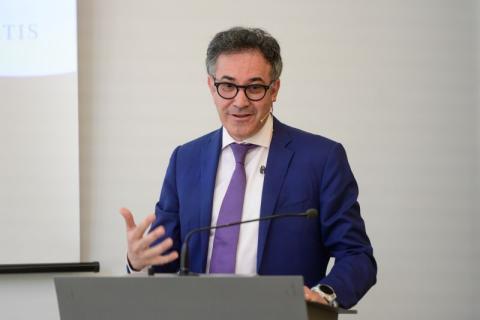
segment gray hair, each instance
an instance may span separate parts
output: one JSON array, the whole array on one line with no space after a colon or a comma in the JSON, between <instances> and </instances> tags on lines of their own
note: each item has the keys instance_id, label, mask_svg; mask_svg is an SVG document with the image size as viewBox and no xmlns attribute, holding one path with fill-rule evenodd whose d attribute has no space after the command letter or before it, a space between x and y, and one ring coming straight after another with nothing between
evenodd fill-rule
<instances>
[{"instance_id":1,"label":"gray hair","mask_svg":"<svg viewBox=\"0 0 480 320\"><path fill-rule=\"evenodd\" d=\"M271 80L275 80L279 79L282 69L282 61L280 53L280 47L277 41L268 33L262 29L256 28L233 27L231 29L217 33L209 44L207 51L206 64L208 74L214 76L216 65L218 57L222 54L235 53L241 52L247 50L259 50L267 61L271 66Z\"/></svg>"}]
</instances>

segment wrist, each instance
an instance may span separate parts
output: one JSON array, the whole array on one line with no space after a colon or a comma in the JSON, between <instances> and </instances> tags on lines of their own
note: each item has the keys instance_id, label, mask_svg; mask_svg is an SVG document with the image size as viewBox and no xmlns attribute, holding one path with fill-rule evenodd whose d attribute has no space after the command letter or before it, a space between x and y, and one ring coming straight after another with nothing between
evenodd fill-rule
<instances>
[{"instance_id":1,"label":"wrist","mask_svg":"<svg viewBox=\"0 0 480 320\"><path fill-rule=\"evenodd\" d=\"M132 263L127 253L127 262L129 269L135 272L139 272L143 270L142 269L146 266L140 267L133 264Z\"/></svg>"},{"instance_id":2,"label":"wrist","mask_svg":"<svg viewBox=\"0 0 480 320\"><path fill-rule=\"evenodd\" d=\"M328 285L322 284L318 284L318 285L312 288L311 287L311 291L316 293L320 295L322 298L326 300L328 304L332 307L338 307L338 304L336 300L337 297L333 288Z\"/></svg>"}]
</instances>

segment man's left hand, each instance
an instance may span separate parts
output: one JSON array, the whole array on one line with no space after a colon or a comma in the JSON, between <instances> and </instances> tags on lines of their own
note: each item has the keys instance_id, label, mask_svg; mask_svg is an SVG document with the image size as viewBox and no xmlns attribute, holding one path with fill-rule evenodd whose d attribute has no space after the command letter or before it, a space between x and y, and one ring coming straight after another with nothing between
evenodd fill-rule
<instances>
[{"instance_id":1,"label":"man's left hand","mask_svg":"<svg viewBox=\"0 0 480 320\"><path fill-rule=\"evenodd\" d=\"M305 300L310 302L314 302L326 305L328 305L328 303L326 299L322 297L317 293L310 290L308 287L304 286L304 292Z\"/></svg>"}]
</instances>

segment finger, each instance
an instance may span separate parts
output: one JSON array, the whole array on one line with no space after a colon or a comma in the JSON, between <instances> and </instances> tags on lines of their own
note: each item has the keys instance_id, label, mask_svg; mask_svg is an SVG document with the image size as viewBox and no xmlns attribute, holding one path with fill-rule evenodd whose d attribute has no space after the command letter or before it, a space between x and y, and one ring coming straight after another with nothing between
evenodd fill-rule
<instances>
[{"instance_id":1,"label":"finger","mask_svg":"<svg viewBox=\"0 0 480 320\"><path fill-rule=\"evenodd\" d=\"M154 220L155 220L155 216L154 214L150 214L139 224L137 226L133 231L132 237L136 239L141 239L149 225L151 225Z\"/></svg>"},{"instance_id":2,"label":"finger","mask_svg":"<svg viewBox=\"0 0 480 320\"><path fill-rule=\"evenodd\" d=\"M133 216L130 210L126 208L120 208L119 211L123 218L124 218L126 225L127 231L134 229L136 226Z\"/></svg>"},{"instance_id":3,"label":"finger","mask_svg":"<svg viewBox=\"0 0 480 320\"><path fill-rule=\"evenodd\" d=\"M144 236L138 239L139 238L132 238L132 241L130 241L129 245L130 250L136 253L137 256L143 256L144 251L146 251L152 244L153 243L158 240L158 238L164 235L165 234L165 230L163 226L159 226L151 232Z\"/></svg>"},{"instance_id":4,"label":"finger","mask_svg":"<svg viewBox=\"0 0 480 320\"><path fill-rule=\"evenodd\" d=\"M172 247L173 243L172 238L168 238L163 241L155 246L144 251L141 258L148 259L161 255Z\"/></svg>"},{"instance_id":5,"label":"finger","mask_svg":"<svg viewBox=\"0 0 480 320\"><path fill-rule=\"evenodd\" d=\"M173 251L167 255L159 256L157 256L151 259L149 259L148 264L149 265L163 265L172 262L178 258L178 253L177 251Z\"/></svg>"},{"instance_id":6,"label":"finger","mask_svg":"<svg viewBox=\"0 0 480 320\"><path fill-rule=\"evenodd\" d=\"M155 229L142 238L138 243L138 249L145 249L149 247L154 242L164 235L165 235L165 230L163 226L160 226Z\"/></svg>"}]
</instances>

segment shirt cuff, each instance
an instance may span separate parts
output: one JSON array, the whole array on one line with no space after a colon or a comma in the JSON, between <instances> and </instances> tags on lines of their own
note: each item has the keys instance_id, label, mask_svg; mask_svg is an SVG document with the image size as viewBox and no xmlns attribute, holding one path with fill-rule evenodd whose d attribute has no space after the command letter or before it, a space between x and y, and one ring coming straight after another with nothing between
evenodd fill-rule
<instances>
[{"instance_id":1,"label":"shirt cuff","mask_svg":"<svg viewBox=\"0 0 480 320\"><path fill-rule=\"evenodd\" d=\"M128 274L135 274L146 273L146 268L144 268L140 270L134 269L131 264L127 255L127 259L126 268Z\"/></svg>"}]
</instances>

